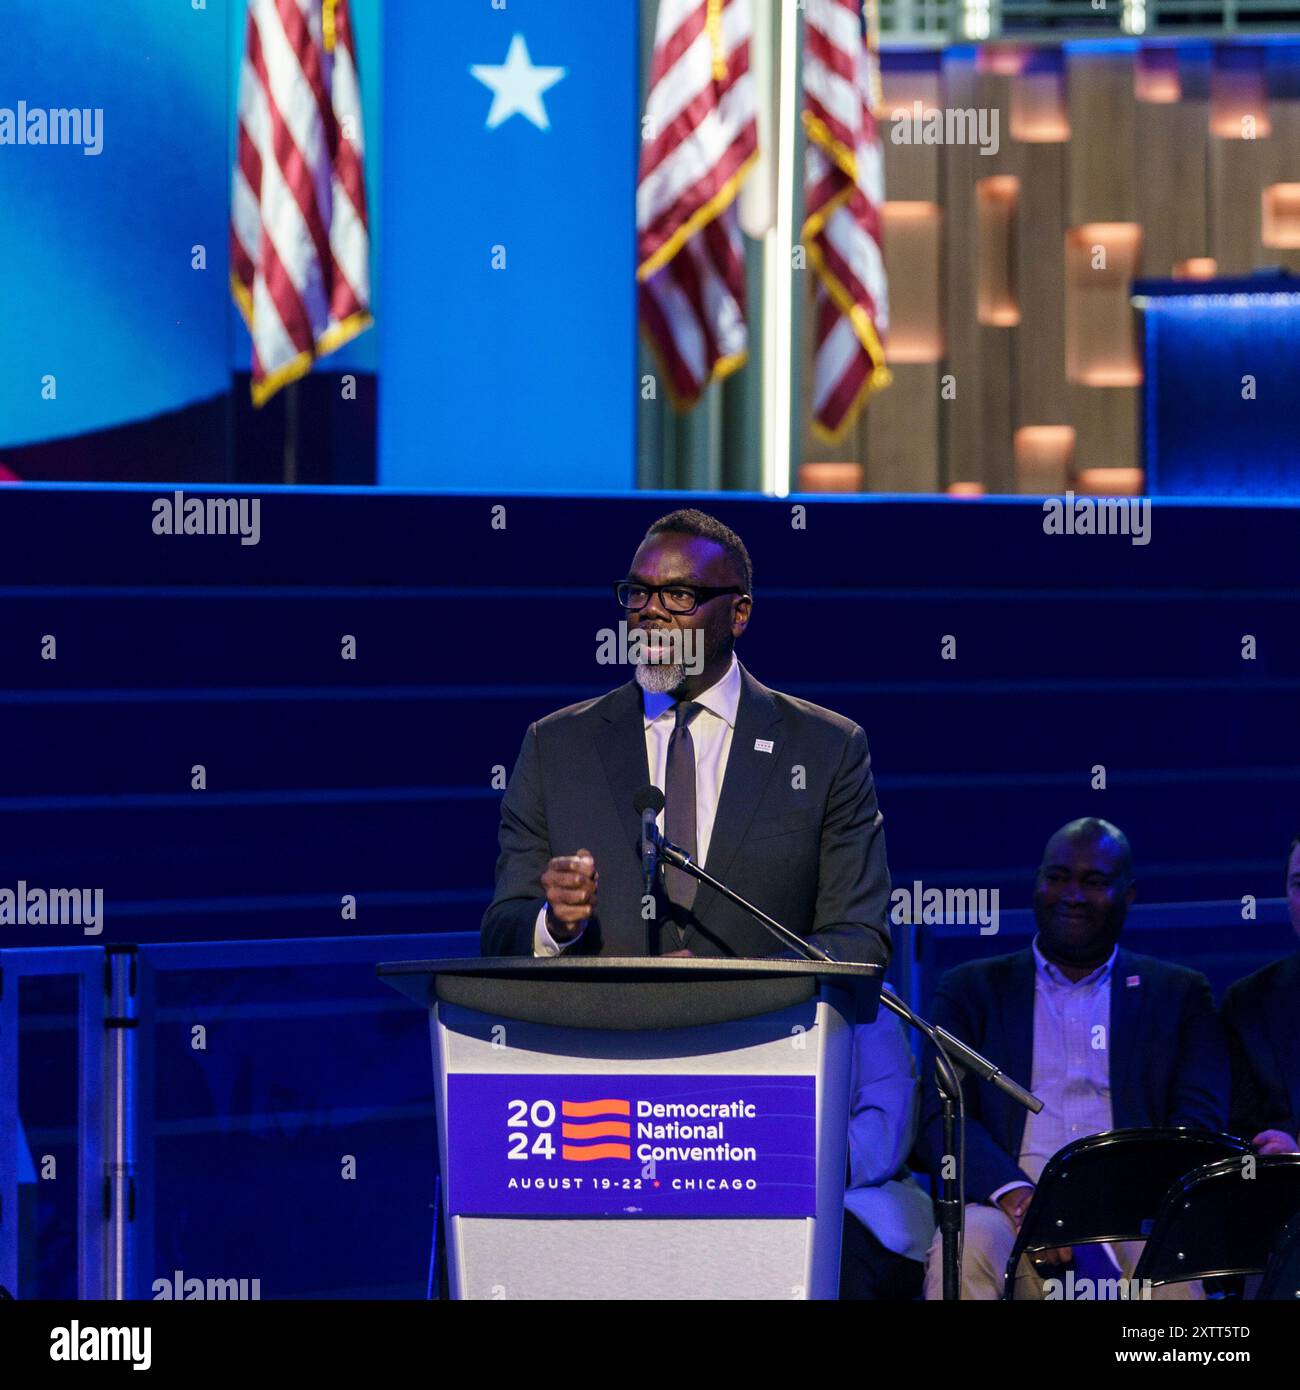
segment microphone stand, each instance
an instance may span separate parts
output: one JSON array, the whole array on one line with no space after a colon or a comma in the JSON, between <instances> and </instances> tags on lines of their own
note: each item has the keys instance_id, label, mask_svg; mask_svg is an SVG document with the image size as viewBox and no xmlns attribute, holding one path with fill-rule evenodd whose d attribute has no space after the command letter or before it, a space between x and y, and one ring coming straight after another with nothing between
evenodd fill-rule
<instances>
[{"instance_id":1,"label":"microphone stand","mask_svg":"<svg viewBox=\"0 0 1300 1390\"><path fill-rule=\"evenodd\" d=\"M928 1039L935 1049L936 1081L942 1105L944 1154L956 1157L956 1165L941 1165L941 1194L936 1204L942 1251L943 1299L960 1299L961 1271L961 1244L964 1222L964 1103L958 1065L991 1083L1030 1111L1038 1114L1044 1102L1004 1075L998 1067L952 1034L915 1014L892 990L881 984L880 1003ZM696 878L761 923L775 939L804 958L829 963L841 963L820 946L795 934L699 866L687 852L663 838L652 826L660 860Z\"/></svg>"}]
</instances>

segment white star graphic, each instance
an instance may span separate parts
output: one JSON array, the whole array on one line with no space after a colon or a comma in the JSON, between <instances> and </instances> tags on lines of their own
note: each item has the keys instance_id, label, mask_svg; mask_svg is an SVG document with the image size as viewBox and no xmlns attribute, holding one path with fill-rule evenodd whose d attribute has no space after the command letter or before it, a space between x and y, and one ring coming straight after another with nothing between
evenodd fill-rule
<instances>
[{"instance_id":1,"label":"white star graphic","mask_svg":"<svg viewBox=\"0 0 1300 1390\"><path fill-rule=\"evenodd\" d=\"M493 90L494 99L486 121L486 129L494 129L515 114L522 114L541 130L548 130L550 125L541 94L567 75L567 68L536 66L532 64L524 37L517 32L512 39L505 63L501 65L470 65L472 76Z\"/></svg>"}]
</instances>

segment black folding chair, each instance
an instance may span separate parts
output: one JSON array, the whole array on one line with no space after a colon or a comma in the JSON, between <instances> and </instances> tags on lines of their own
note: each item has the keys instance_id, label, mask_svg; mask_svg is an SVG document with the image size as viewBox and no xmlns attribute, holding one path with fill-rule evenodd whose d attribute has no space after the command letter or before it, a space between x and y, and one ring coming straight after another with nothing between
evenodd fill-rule
<instances>
[{"instance_id":1,"label":"black folding chair","mask_svg":"<svg viewBox=\"0 0 1300 1390\"><path fill-rule=\"evenodd\" d=\"M1254 1156L1250 1165L1238 1157L1212 1163L1187 1175L1170 1188L1132 1277L1157 1285L1219 1276L1257 1274L1263 1271L1283 1229L1300 1213L1300 1154Z\"/></svg>"},{"instance_id":2,"label":"black folding chair","mask_svg":"<svg viewBox=\"0 0 1300 1390\"><path fill-rule=\"evenodd\" d=\"M1146 1239L1168 1189L1191 1170L1223 1159L1233 1160L1251 1151L1246 1141L1227 1134L1178 1127L1118 1129L1083 1138L1062 1148L1046 1164L1022 1223L1005 1270L1003 1300L1014 1300L1015 1276L1022 1256L1053 1247Z\"/></svg>"},{"instance_id":3,"label":"black folding chair","mask_svg":"<svg viewBox=\"0 0 1300 1390\"><path fill-rule=\"evenodd\" d=\"M1271 1250L1260 1285L1254 1295L1255 1300L1278 1301L1300 1301L1300 1215L1288 1222Z\"/></svg>"}]
</instances>

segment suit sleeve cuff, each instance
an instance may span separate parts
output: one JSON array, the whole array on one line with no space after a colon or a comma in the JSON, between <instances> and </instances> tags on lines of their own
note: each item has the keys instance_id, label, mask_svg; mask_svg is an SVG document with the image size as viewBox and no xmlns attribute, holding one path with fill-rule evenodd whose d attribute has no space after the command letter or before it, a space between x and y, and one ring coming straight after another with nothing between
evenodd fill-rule
<instances>
[{"instance_id":1,"label":"suit sleeve cuff","mask_svg":"<svg viewBox=\"0 0 1300 1390\"><path fill-rule=\"evenodd\" d=\"M533 940L533 957L551 957L558 956L580 939L582 932L563 943L558 943L554 940L547 927L547 907L544 903L536 919Z\"/></svg>"},{"instance_id":2,"label":"suit sleeve cuff","mask_svg":"<svg viewBox=\"0 0 1300 1390\"><path fill-rule=\"evenodd\" d=\"M1001 1186L991 1193L987 1199L988 1205L995 1205L1001 1197L1009 1192L1018 1188L1033 1188L1033 1184L1024 1180L1015 1180Z\"/></svg>"}]
</instances>

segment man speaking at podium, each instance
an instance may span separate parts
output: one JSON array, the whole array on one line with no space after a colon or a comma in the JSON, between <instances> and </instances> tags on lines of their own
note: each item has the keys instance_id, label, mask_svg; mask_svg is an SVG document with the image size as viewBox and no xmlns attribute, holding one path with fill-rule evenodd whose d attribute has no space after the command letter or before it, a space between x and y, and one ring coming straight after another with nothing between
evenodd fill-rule
<instances>
[{"instance_id":1,"label":"man speaking at podium","mask_svg":"<svg viewBox=\"0 0 1300 1390\"><path fill-rule=\"evenodd\" d=\"M761 956L782 953L775 938L741 909L679 869L665 866L663 885L647 896L642 853L642 809L650 786L663 790L660 832L719 880L799 936L814 940L836 960L887 961L889 877L865 734L852 720L766 687L737 662L733 646L751 621L752 567L742 539L716 519L691 508L673 512L652 524L615 593L626 614L630 650L640 654L634 678L608 694L567 707L531 724L503 798L494 896L481 925L484 955Z\"/></svg>"}]
</instances>

